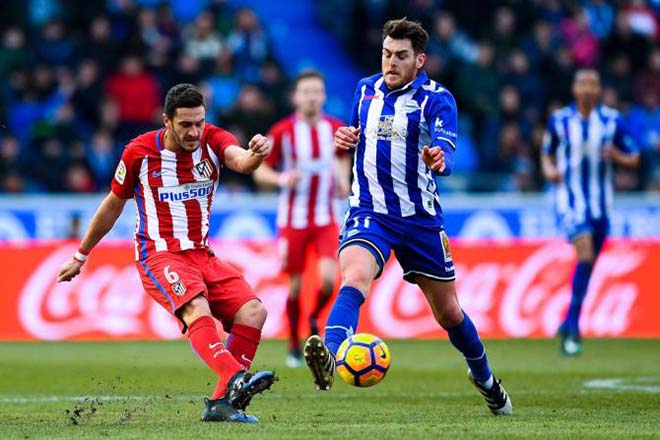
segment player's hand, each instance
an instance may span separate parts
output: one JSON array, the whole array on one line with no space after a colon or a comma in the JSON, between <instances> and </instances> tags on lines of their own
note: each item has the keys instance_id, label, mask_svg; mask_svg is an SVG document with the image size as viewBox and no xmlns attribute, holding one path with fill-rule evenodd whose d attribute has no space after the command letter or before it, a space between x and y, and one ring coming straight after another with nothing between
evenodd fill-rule
<instances>
[{"instance_id":1,"label":"player's hand","mask_svg":"<svg viewBox=\"0 0 660 440\"><path fill-rule=\"evenodd\" d=\"M546 171L546 180L552 183L560 183L562 179L562 175L561 174L557 168L554 168L554 169Z\"/></svg>"},{"instance_id":2,"label":"player's hand","mask_svg":"<svg viewBox=\"0 0 660 440\"><path fill-rule=\"evenodd\" d=\"M335 196L339 198L343 198L347 197L350 193L350 183L342 179L336 179L335 192Z\"/></svg>"},{"instance_id":3,"label":"player's hand","mask_svg":"<svg viewBox=\"0 0 660 440\"><path fill-rule=\"evenodd\" d=\"M619 154L618 150L611 145L605 145L602 151L602 156L604 160L612 162L616 162L618 159Z\"/></svg>"},{"instance_id":4,"label":"player's hand","mask_svg":"<svg viewBox=\"0 0 660 440\"><path fill-rule=\"evenodd\" d=\"M290 170L292 171L287 171L280 173L278 181L280 188L287 188L291 189L295 187L298 181L300 180L301 174L298 170Z\"/></svg>"},{"instance_id":5,"label":"player's hand","mask_svg":"<svg viewBox=\"0 0 660 440\"><path fill-rule=\"evenodd\" d=\"M436 172L442 173L446 168L444 151L440 147L436 147L430 148L428 146L424 146L422 152L422 159L427 166L432 170Z\"/></svg>"},{"instance_id":6,"label":"player's hand","mask_svg":"<svg viewBox=\"0 0 660 440\"><path fill-rule=\"evenodd\" d=\"M269 156L273 148L272 144L268 138L260 134L257 134L252 137L248 144L249 151L262 158Z\"/></svg>"},{"instance_id":7,"label":"player's hand","mask_svg":"<svg viewBox=\"0 0 660 440\"><path fill-rule=\"evenodd\" d=\"M339 149L345 150L349 150L355 148L359 140L360 129L355 127L341 127L336 130L335 136L335 147Z\"/></svg>"},{"instance_id":8,"label":"player's hand","mask_svg":"<svg viewBox=\"0 0 660 440\"><path fill-rule=\"evenodd\" d=\"M73 258L70 259L70 260L63 264L60 268L57 278L57 282L66 282L70 281L78 275L80 274L82 266L84 265L84 262L79 261Z\"/></svg>"}]
</instances>

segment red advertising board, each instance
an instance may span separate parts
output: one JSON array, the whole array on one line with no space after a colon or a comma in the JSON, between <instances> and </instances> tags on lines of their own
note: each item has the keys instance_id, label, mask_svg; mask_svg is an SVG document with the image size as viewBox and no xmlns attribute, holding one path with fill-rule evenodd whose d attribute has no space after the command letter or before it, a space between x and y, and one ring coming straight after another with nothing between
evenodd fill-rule
<instances>
[{"instance_id":1,"label":"red advertising board","mask_svg":"<svg viewBox=\"0 0 660 440\"><path fill-rule=\"evenodd\" d=\"M61 242L24 243L0 245L0 263L3 268L2 287L3 305L0 309L0 340L155 339L180 337L177 326L170 315L144 293L133 260L133 248L130 242L101 243L94 251L80 276L70 283L56 284L55 279L58 268L76 249L76 244ZM484 338L525 337L548 337L553 335L570 299L570 283L575 257L571 245L558 241L454 242L452 250L456 262L457 286L462 305L476 323ZM595 268L583 312L581 327L586 336L617 337L660 337L660 296L656 277L660 268L660 240L619 241L613 240L608 243ZM386 338L444 338L445 334L436 324L422 294L417 287L402 280L402 272L396 261L390 260L362 308L359 331L371 332ZM261 241L224 241L213 244L217 255L241 267L270 312L264 330L264 337L282 337L286 335L285 304L288 286L286 278L280 274L275 240ZM304 309L309 309L313 301L310 297L318 287L318 278L313 270L303 280Z\"/></svg>"}]
</instances>

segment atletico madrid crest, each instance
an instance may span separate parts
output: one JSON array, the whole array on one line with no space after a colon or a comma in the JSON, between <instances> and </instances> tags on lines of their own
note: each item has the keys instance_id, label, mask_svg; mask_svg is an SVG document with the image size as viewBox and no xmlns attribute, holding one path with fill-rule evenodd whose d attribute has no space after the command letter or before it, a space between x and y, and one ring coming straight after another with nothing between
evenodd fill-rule
<instances>
[{"instance_id":1,"label":"atletico madrid crest","mask_svg":"<svg viewBox=\"0 0 660 440\"><path fill-rule=\"evenodd\" d=\"M204 160L194 165L193 173L197 178L206 179L210 179L212 174L212 167L208 159L204 159Z\"/></svg>"}]
</instances>

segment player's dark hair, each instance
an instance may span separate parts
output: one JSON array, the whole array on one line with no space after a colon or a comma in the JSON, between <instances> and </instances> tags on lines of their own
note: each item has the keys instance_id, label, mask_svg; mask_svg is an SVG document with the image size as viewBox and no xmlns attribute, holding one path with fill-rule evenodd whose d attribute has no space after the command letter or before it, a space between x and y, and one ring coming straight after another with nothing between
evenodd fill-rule
<instances>
[{"instance_id":1,"label":"player's dark hair","mask_svg":"<svg viewBox=\"0 0 660 440\"><path fill-rule=\"evenodd\" d=\"M394 20L390 20L385 23L383 27L382 39L384 40L388 36L393 39L410 39L415 54L424 53L429 40L429 36L427 32L419 22L412 21L405 18Z\"/></svg>"},{"instance_id":2,"label":"player's dark hair","mask_svg":"<svg viewBox=\"0 0 660 440\"><path fill-rule=\"evenodd\" d=\"M322 73L316 70L312 69L306 69L298 74L293 80L292 91L296 89L300 81L311 78L320 79L318 80L324 81L325 79Z\"/></svg>"},{"instance_id":3,"label":"player's dark hair","mask_svg":"<svg viewBox=\"0 0 660 440\"><path fill-rule=\"evenodd\" d=\"M164 112L168 118L172 119L175 113L177 108L193 108L201 106L205 106L204 97L195 85L183 83L184 84L178 84L170 88L166 96L164 106Z\"/></svg>"}]
</instances>

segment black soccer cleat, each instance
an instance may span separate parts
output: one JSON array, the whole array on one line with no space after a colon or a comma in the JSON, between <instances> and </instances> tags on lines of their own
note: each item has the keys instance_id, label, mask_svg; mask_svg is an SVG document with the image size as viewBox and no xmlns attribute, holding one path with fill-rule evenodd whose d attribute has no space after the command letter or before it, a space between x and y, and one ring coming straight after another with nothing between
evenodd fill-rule
<instances>
[{"instance_id":1,"label":"black soccer cleat","mask_svg":"<svg viewBox=\"0 0 660 440\"><path fill-rule=\"evenodd\" d=\"M234 407L227 396L223 398L212 400L205 398L205 407L201 415L200 420L206 422L226 422L249 423L258 423L258 419L253 416L245 414Z\"/></svg>"},{"instance_id":2,"label":"black soccer cleat","mask_svg":"<svg viewBox=\"0 0 660 440\"><path fill-rule=\"evenodd\" d=\"M503 386L501 384L501 379L498 379L493 376L493 387L489 389L486 389L473 379L470 369L468 371L468 379L477 389L483 397L490 411L495 415L508 415L512 414L512 405L511 400Z\"/></svg>"},{"instance_id":3,"label":"black soccer cleat","mask_svg":"<svg viewBox=\"0 0 660 440\"><path fill-rule=\"evenodd\" d=\"M335 359L330 353L327 347L319 335L312 335L306 341L303 352L306 363L312 374L314 382L318 390L326 391L331 389L334 381L335 363Z\"/></svg>"},{"instance_id":4,"label":"black soccer cleat","mask_svg":"<svg viewBox=\"0 0 660 440\"><path fill-rule=\"evenodd\" d=\"M240 410L245 410L248 406L255 395L260 394L269 389L276 379L274 372L270 371L261 371L253 374L242 371L233 376L228 383L228 400L235 409Z\"/></svg>"}]
</instances>

